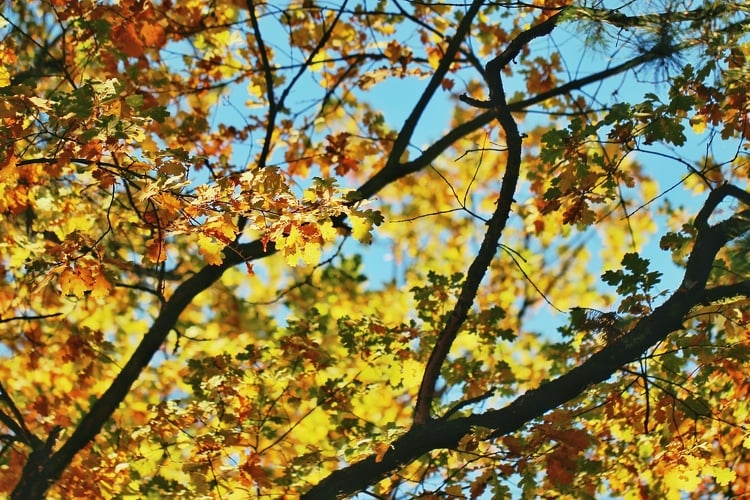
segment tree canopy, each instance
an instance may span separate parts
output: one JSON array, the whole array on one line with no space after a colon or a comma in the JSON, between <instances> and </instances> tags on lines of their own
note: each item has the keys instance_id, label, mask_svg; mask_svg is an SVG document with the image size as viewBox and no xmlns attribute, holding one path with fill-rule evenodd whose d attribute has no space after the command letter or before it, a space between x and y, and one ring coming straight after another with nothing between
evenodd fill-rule
<instances>
[{"instance_id":1,"label":"tree canopy","mask_svg":"<svg viewBox=\"0 0 750 500\"><path fill-rule=\"evenodd\" d=\"M30 0L3 3L0 33L0 494L16 499L71 498L385 498L625 497L668 498L750 494L750 265L750 125L750 9L744 0L347 1L129 0Z\"/></svg>"}]
</instances>

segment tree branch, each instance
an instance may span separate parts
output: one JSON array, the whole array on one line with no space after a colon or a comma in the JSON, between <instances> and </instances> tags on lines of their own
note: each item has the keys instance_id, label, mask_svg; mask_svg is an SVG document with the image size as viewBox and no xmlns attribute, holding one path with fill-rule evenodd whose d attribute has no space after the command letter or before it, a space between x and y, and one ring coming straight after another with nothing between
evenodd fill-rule
<instances>
[{"instance_id":1,"label":"tree branch","mask_svg":"<svg viewBox=\"0 0 750 500\"><path fill-rule=\"evenodd\" d=\"M682 328L683 320L692 308L706 300L719 300L722 293L732 296L750 291L750 283L705 289L708 273L702 269L710 269L717 252L730 240L750 230L750 220L745 213L741 213L713 226L704 225L699 231L684 276L703 277L703 281L695 282L691 290L681 287L649 315L641 319L627 334L611 343L569 372L525 393L503 408L452 420L430 420L421 425L416 425L390 445L387 452L381 456L374 455L334 472L301 497L308 500L316 499L343 498L356 493L388 476L431 450L455 448L463 436L472 432L472 428L479 426L493 430L488 439L494 439L518 430L532 420L578 396L592 385L608 379L623 366L635 361L650 347L665 339L667 335ZM728 196L750 202L750 194L732 186L723 186L711 193L699 216L707 219L721 200Z\"/></svg>"},{"instance_id":2,"label":"tree branch","mask_svg":"<svg viewBox=\"0 0 750 500\"><path fill-rule=\"evenodd\" d=\"M432 449L454 446L472 425L485 425L494 429L497 435L513 431L556 405L580 394L588 385L607 378L624 364L637 358L645 349L681 326L681 320L687 310L719 288L703 290L715 252L747 224L746 219L732 218L711 228L706 222L714 207L702 210L696 224L706 210L705 226L701 228L688 264L683 285L666 303L640 322L625 336L592 357L579 368L519 398L506 408L470 417L447 421L429 420L429 408L437 375L420 390L415 421L422 422L394 443L394 447L379 461L372 457L332 474L308 493L308 498L326 498L359 490ZM562 94L657 58L660 54L646 54L618 66L522 101L506 105L497 71L497 86L490 85L492 106L500 105L455 128L425 151L416 161L400 164L399 159L407 146L419 119L451 65L482 2L475 0L465 14L441 62L420 99L401 129L385 167L359 188L366 199L397 179L422 169L458 139L498 118L505 131L509 149L509 155L497 210L490 221L483 245L467 275L467 279L451 319L456 331L472 302L477 286L492 258L509 213L519 169L516 158L520 158L520 136L510 113ZM13 493L12 499L40 499L77 453L91 442L127 395L133 385L174 326L181 313L196 296L217 281L226 269L237 264L262 258L275 252L273 245L263 246L260 241L227 246L225 262L217 266L206 266L176 289L124 367L107 389L93 404L66 442L53 454L59 430L52 431L45 442L35 448ZM247 0L267 80L269 101L269 131L273 125L278 103L273 94L269 62L251 0ZM430 368L437 374L455 335L447 332ZM521 40L494 60L493 71L508 63L526 41ZM270 146L267 135L259 165L264 165ZM723 195L746 199L728 188ZM539 25L552 30L555 21ZM51 162L51 159L21 161Z\"/></svg>"},{"instance_id":3,"label":"tree branch","mask_svg":"<svg viewBox=\"0 0 750 500\"><path fill-rule=\"evenodd\" d=\"M323 33L313 49L308 55L304 62L299 68L297 72L292 78L290 82L282 92L277 104L280 109L285 106L286 99L294 86L305 72L312 64L316 56L321 52L332 35L335 28L339 21L341 16L345 11L348 0L345 0L336 13L333 20Z\"/></svg>"},{"instance_id":4,"label":"tree branch","mask_svg":"<svg viewBox=\"0 0 750 500\"><path fill-rule=\"evenodd\" d=\"M379 171L359 188L358 192L365 198L373 196L387 185L401 178L414 173L428 166L458 140L488 124L496 117L495 111L491 109L491 102L476 100L461 96L461 100L473 106L483 109L488 109L470 120L455 127L443 136L435 141L416 158L404 163L395 163L389 162ZM530 107L582 88L588 85L622 73L652 61L665 57L665 53L647 52L605 70L569 82L547 91L522 100L508 103L506 108L511 112L519 112L526 111ZM673 47L673 54L691 47L690 43L683 43ZM560 20L556 17L555 22Z\"/></svg>"},{"instance_id":5,"label":"tree branch","mask_svg":"<svg viewBox=\"0 0 750 500\"><path fill-rule=\"evenodd\" d=\"M49 456L37 457L34 467L27 467L12 494L12 499L25 500L43 499L47 490L60 475L76 454L94 438L127 395L133 385L174 326L183 310L190 304L197 295L205 290L220 278L224 271L234 265L264 257L277 251L271 243L265 248L259 240L250 243L231 245L225 251L227 257L220 266L208 265L179 286L164 306L160 313L127 362L104 393L96 400L71 435L58 451Z\"/></svg>"},{"instance_id":6,"label":"tree branch","mask_svg":"<svg viewBox=\"0 0 750 500\"><path fill-rule=\"evenodd\" d=\"M276 117L279 111L279 107L274 95L274 86L272 70L263 38L255 11L254 0L246 0L252 26L265 78L266 90L266 94L268 102L268 111L266 127L266 132L258 162L258 166L262 168L266 166L267 159L270 153L273 133L276 123Z\"/></svg>"},{"instance_id":7,"label":"tree branch","mask_svg":"<svg viewBox=\"0 0 750 500\"><path fill-rule=\"evenodd\" d=\"M735 297L750 297L750 280L746 280L741 282L728 285L724 285L708 288L701 293L697 301L700 305L709 305L728 299Z\"/></svg>"},{"instance_id":8,"label":"tree branch","mask_svg":"<svg viewBox=\"0 0 750 500\"><path fill-rule=\"evenodd\" d=\"M486 64L486 77L494 109L498 120L505 133L507 146L506 170L502 182L499 199L495 211L487 224L488 228L478 253L467 271L467 275L456 303L438 337L426 366L416 401L414 416L414 424L423 424L431 418L430 410L441 368L455 339L471 308L479 286L497 250L499 241L508 219L520 172L522 147L522 140L515 121L508 109L500 75L502 70L520 51L531 39L551 33L560 14L556 14L544 22L527 30L516 37L506 50Z\"/></svg>"},{"instance_id":9,"label":"tree branch","mask_svg":"<svg viewBox=\"0 0 750 500\"><path fill-rule=\"evenodd\" d=\"M385 168L393 168L400 163L400 158L407 147L420 118L453 63L463 41L468 34L474 18L484 2L480 0L474 0L471 5L466 11L447 48L443 57L427 85L423 93L407 118L398 135L391 151Z\"/></svg>"},{"instance_id":10,"label":"tree branch","mask_svg":"<svg viewBox=\"0 0 750 500\"><path fill-rule=\"evenodd\" d=\"M2 384L0 382L0 401L5 403L13 416L12 417L0 411L0 420L10 431L14 433L17 439L35 449L42 445L42 441L27 428L23 419L23 416Z\"/></svg>"}]
</instances>

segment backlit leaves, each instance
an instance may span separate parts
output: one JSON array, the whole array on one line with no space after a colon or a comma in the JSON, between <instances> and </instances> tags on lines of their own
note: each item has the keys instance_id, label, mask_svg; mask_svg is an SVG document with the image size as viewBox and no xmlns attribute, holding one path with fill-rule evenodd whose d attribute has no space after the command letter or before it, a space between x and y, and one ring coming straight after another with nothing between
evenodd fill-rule
<instances>
[{"instance_id":1,"label":"backlit leaves","mask_svg":"<svg viewBox=\"0 0 750 500\"><path fill-rule=\"evenodd\" d=\"M632 3L617 10L557 2L285 2L125 1L5 2L0 23L0 458L1 495L65 497L295 498L335 477L343 469L362 484L344 493L384 497L641 496L672 498L748 492L748 356L747 239L737 191L714 210L707 222L695 219L705 196L747 184L748 55L746 9L737 3ZM666 315L673 332L639 351L614 367L619 351L641 341L634 337L664 303L686 307L681 315ZM679 289L682 270L718 244L705 289ZM577 388L547 408L538 393L572 372ZM498 57L506 102L486 102L500 90L487 63ZM667 268L648 240L655 232L679 269ZM514 146L512 120L522 138L519 158ZM430 359L437 359L433 383L424 373ZM428 408L423 422L414 423L416 405Z\"/></svg>"},{"instance_id":2,"label":"backlit leaves","mask_svg":"<svg viewBox=\"0 0 750 500\"><path fill-rule=\"evenodd\" d=\"M611 286L616 286L617 293L624 297L623 301L619 308L619 312L626 312L632 314L641 314L649 310L654 297L653 289L660 281L662 273L658 271L649 271L649 260L642 258L636 253L626 253L621 262L624 270L607 270L602 276L602 280Z\"/></svg>"}]
</instances>

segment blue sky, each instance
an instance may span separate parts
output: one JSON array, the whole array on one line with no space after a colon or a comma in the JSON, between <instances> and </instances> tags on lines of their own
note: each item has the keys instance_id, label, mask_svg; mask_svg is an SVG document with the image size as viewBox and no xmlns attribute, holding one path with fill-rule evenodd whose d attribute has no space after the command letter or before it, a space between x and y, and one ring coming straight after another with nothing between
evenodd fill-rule
<instances>
[{"instance_id":1,"label":"blue sky","mask_svg":"<svg viewBox=\"0 0 750 500\"><path fill-rule=\"evenodd\" d=\"M530 57L544 56L549 53L559 51L571 79L583 76L615 64L632 56L634 48L623 40L613 39L607 48L590 48L574 24L563 24L554 31L551 37L534 40ZM665 82L654 84L654 80L664 80L665 74L658 65L650 65L613 78L605 82L589 85L581 90L584 94L601 103L624 102L639 103L647 91L663 96L669 88ZM391 128L398 129L423 91L428 80L412 78L397 79L393 78L376 85L362 93L370 102L377 103ZM685 166L656 155L639 153L631 156L644 165L644 169L656 178L662 190L672 189L656 202L668 199L674 205L685 205L693 215L703 202L704 196L697 196L679 184L687 171ZM392 252L399 250L393 241L378 236L376 229L373 245L366 248L351 240L345 244L345 252L358 252L363 254L370 286L377 287L381 283L399 277ZM448 129L451 115L456 106L467 106L450 98L449 93L439 91L419 123L411 144L417 147L428 145ZM659 231L646 245L642 255L650 259L654 267L663 273L661 287L668 291L678 288L682 275L681 270L673 265L669 254L658 248ZM241 125L245 120L240 111L248 97L244 86L237 86L221 98L214 111L213 121ZM698 162L706 152L708 134L694 135L688 126L686 132L688 139L686 146L680 149L679 154ZM290 106L305 102L307 88L313 97L320 94L322 88L310 77L290 99ZM233 160L238 166L250 162L258 146L238 143ZM278 55L284 54L287 34L275 26L266 42L274 47ZM712 152L719 162L731 158L736 148L736 143L723 144L716 141ZM602 248L606 249L607 235L591 228L590 250L596 256ZM550 120L543 114L528 114L520 129ZM525 89L525 81L517 78L505 82L506 94L513 95L516 89ZM550 316L561 322L568 318L547 307L544 325L548 330ZM473 78L477 76L472 70L467 70L455 78L457 90L461 92L462 78ZM675 154L671 149L654 145L653 149L656 154ZM601 272L599 258L594 257L591 262L592 272ZM664 217L657 216L655 220L659 227L663 227ZM344 187L356 187L343 180ZM293 62L295 55L289 53L289 60ZM687 54L688 59L697 54ZM321 132L320 141L326 135ZM622 217L619 211L614 217ZM372 205L377 208L377 199ZM607 291L605 284L601 290Z\"/></svg>"}]
</instances>

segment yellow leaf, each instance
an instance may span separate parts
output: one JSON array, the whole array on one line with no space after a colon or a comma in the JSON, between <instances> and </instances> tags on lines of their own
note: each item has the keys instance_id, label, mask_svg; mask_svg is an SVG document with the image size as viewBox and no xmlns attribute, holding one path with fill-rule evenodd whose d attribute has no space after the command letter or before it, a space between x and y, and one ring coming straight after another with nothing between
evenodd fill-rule
<instances>
[{"instance_id":1,"label":"yellow leaf","mask_svg":"<svg viewBox=\"0 0 750 500\"><path fill-rule=\"evenodd\" d=\"M385 35L389 35L395 33L395 28L394 24L388 23L380 23L372 27Z\"/></svg>"},{"instance_id":2,"label":"yellow leaf","mask_svg":"<svg viewBox=\"0 0 750 500\"><path fill-rule=\"evenodd\" d=\"M303 245L304 241L303 236L299 229L297 225L292 225L287 234L282 240L276 243L282 248L292 248Z\"/></svg>"},{"instance_id":3,"label":"yellow leaf","mask_svg":"<svg viewBox=\"0 0 750 500\"><path fill-rule=\"evenodd\" d=\"M198 242L199 252L204 258L206 262L211 265L220 265L224 258L223 250L226 246L215 238L204 234L198 234Z\"/></svg>"},{"instance_id":4,"label":"yellow leaf","mask_svg":"<svg viewBox=\"0 0 750 500\"><path fill-rule=\"evenodd\" d=\"M383 222L383 218L379 211L369 209L367 210L354 210L350 215L350 221L352 228L352 236L359 241L363 243L372 243L372 237L371 232L373 225L379 225Z\"/></svg>"},{"instance_id":5,"label":"yellow leaf","mask_svg":"<svg viewBox=\"0 0 750 500\"><path fill-rule=\"evenodd\" d=\"M65 239L66 236L77 231L84 233L88 232L94 225L97 220L93 218L87 213L80 213L82 214L71 215L64 218L53 230L60 239Z\"/></svg>"},{"instance_id":6,"label":"yellow leaf","mask_svg":"<svg viewBox=\"0 0 750 500\"><path fill-rule=\"evenodd\" d=\"M387 355L382 358L384 362L388 363L383 370L383 375L388 378L388 383L393 387L400 387L402 383L403 379L403 375L402 370L400 365L395 362L390 355Z\"/></svg>"},{"instance_id":7,"label":"yellow leaf","mask_svg":"<svg viewBox=\"0 0 750 500\"><path fill-rule=\"evenodd\" d=\"M95 277L93 285L91 289L91 296L95 298L103 298L108 296L110 292L111 288L111 284L100 270L100 271Z\"/></svg>"},{"instance_id":8,"label":"yellow leaf","mask_svg":"<svg viewBox=\"0 0 750 500\"><path fill-rule=\"evenodd\" d=\"M0 87L5 87L10 85L11 83L10 79L10 75L7 69L4 65L0 65Z\"/></svg>"},{"instance_id":9,"label":"yellow leaf","mask_svg":"<svg viewBox=\"0 0 750 500\"><path fill-rule=\"evenodd\" d=\"M421 383L423 372L423 367L421 363L412 359L400 360L401 372L403 377L402 382L405 387L415 390L418 388Z\"/></svg>"},{"instance_id":10,"label":"yellow leaf","mask_svg":"<svg viewBox=\"0 0 750 500\"><path fill-rule=\"evenodd\" d=\"M303 242L299 244L291 246L289 244L285 245L283 253L286 261L289 266L296 267L296 266L301 258L306 264L312 265L318 263L322 252L319 244L315 242Z\"/></svg>"},{"instance_id":11,"label":"yellow leaf","mask_svg":"<svg viewBox=\"0 0 750 500\"><path fill-rule=\"evenodd\" d=\"M706 126L705 117L700 115L696 115L690 119L690 123L693 130L696 134L702 134L706 130Z\"/></svg>"},{"instance_id":12,"label":"yellow leaf","mask_svg":"<svg viewBox=\"0 0 750 500\"><path fill-rule=\"evenodd\" d=\"M309 265L313 265L319 263L322 252L322 247L318 243L312 242L307 242L302 249L302 258L305 263Z\"/></svg>"},{"instance_id":13,"label":"yellow leaf","mask_svg":"<svg viewBox=\"0 0 750 500\"><path fill-rule=\"evenodd\" d=\"M627 426L623 427L618 423L615 423L609 427L612 436L621 441L628 442L632 442L634 438L634 434L632 428Z\"/></svg>"},{"instance_id":14,"label":"yellow leaf","mask_svg":"<svg viewBox=\"0 0 750 500\"><path fill-rule=\"evenodd\" d=\"M718 485L725 486L732 482L736 479L736 473L728 467L714 467L714 476Z\"/></svg>"},{"instance_id":15,"label":"yellow leaf","mask_svg":"<svg viewBox=\"0 0 750 500\"><path fill-rule=\"evenodd\" d=\"M320 71L321 69L319 65L316 69L317 65L324 62L330 58L330 57L325 50L319 50L312 59L311 64L311 69L315 71Z\"/></svg>"},{"instance_id":16,"label":"yellow leaf","mask_svg":"<svg viewBox=\"0 0 750 500\"><path fill-rule=\"evenodd\" d=\"M222 242L226 244L230 243L235 239L237 232L237 227L230 213L225 213L219 217L208 220L203 227L205 233L215 237Z\"/></svg>"},{"instance_id":17,"label":"yellow leaf","mask_svg":"<svg viewBox=\"0 0 750 500\"><path fill-rule=\"evenodd\" d=\"M442 51L435 47L428 49L427 54L428 52L428 61L431 67L434 69L438 67L443 57Z\"/></svg>"},{"instance_id":18,"label":"yellow leaf","mask_svg":"<svg viewBox=\"0 0 750 500\"><path fill-rule=\"evenodd\" d=\"M372 228L372 224L369 220L362 218L357 217L353 217L350 221L352 228L352 236L359 241L363 243L372 243L372 236L370 232Z\"/></svg>"},{"instance_id":19,"label":"yellow leaf","mask_svg":"<svg viewBox=\"0 0 750 500\"><path fill-rule=\"evenodd\" d=\"M695 491L698 487L701 481L702 466L704 465L702 460L695 457L687 456L686 459L688 465L677 464L666 471L663 477L664 484L668 489L668 498L680 498L681 493L691 492Z\"/></svg>"},{"instance_id":20,"label":"yellow leaf","mask_svg":"<svg viewBox=\"0 0 750 500\"><path fill-rule=\"evenodd\" d=\"M324 241L332 241L337 238L339 233L337 228L335 228L330 220L327 220L319 225L320 234Z\"/></svg>"},{"instance_id":21,"label":"yellow leaf","mask_svg":"<svg viewBox=\"0 0 750 500\"><path fill-rule=\"evenodd\" d=\"M89 288L80 275L70 268L66 268L61 274L59 280L63 295L73 295L79 298L83 297L84 294Z\"/></svg>"}]
</instances>

